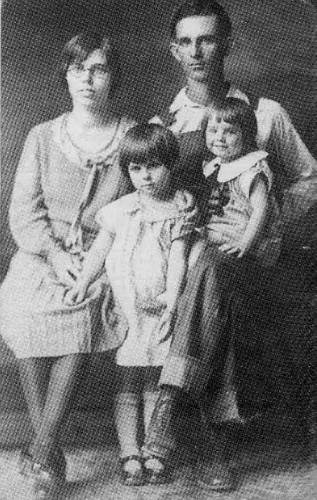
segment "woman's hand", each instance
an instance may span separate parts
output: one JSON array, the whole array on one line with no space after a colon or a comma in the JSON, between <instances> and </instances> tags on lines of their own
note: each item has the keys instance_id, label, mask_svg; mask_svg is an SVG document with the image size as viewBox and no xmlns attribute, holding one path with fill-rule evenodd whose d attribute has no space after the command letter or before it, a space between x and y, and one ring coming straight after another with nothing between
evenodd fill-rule
<instances>
[{"instance_id":1,"label":"woman's hand","mask_svg":"<svg viewBox=\"0 0 317 500\"><path fill-rule=\"evenodd\" d=\"M81 270L82 265L80 260L78 256L72 255L62 250L56 252L50 257L49 261L54 271L59 282L64 285L68 288L72 288L75 284Z\"/></svg>"}]
</instances>

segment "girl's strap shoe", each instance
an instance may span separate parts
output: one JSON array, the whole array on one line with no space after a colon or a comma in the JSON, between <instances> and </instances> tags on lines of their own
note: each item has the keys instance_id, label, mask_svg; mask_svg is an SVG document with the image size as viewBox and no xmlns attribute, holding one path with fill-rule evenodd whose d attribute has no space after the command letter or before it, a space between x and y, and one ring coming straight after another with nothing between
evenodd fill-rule
<instances>
[{"instance_id":1,"label":"girl's strap shoe","mask_svg":"<svg viewBox=\"0 0 317 500\"><path fill-rule=\"evenodd\" d=\"M142 460L141 456L135 455L130 455L120 459L120 473L121 483L126 486L140 486L145 484L145 478ZM135 467L132 468L132 462L135 462ZM131 468L128 467L130 464Z\"/></svg>"},{"instance_id":2,"label":"girl's strap shoe","mask_svg":"<svg viewBox=\"0 0 317 500\"><path fill-rule=\"evenodd\" d=\"M146 480L148 484L156 485L161 484L165 484L171 480L171 468L163 458L152 455L144 458L144 467L146 476Z\"/></svg>"}]
</instances>

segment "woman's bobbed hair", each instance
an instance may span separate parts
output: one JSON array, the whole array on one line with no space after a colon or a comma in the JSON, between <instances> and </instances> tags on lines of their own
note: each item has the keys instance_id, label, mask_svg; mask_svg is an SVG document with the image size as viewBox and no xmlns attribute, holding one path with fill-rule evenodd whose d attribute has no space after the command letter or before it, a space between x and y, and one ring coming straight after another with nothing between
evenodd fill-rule
<instances>
[{"instance_id":1,"label":"woman's bobbed hair","mask_svg":"<svg viewBox=\"0 0 317 500\"><path fill-rule=\"evenodd\" d=\"M160 162L172 172L179 157L179 147L178 142L175 136L170 130L159 124L143 123L130 128L120 143L119 152L119 161L120 167L124 175L129 178L128 166L132 163L144 163L154 159Z\"/></svg>"},{"instance_id":2,"label":"woman's bobbed hair","mask_svg":"<svg viewBox=\"0 0 317 500\"><path fill-rule=\"evenodd\" d=\"M121 77L121 71L118 52L114 47L112 41L107 35L88 31L84 31L71 38L65 45L62 51L59 69L59 74L60 80L63 86L67 87L66 78L66 73L71 65L77 63L81 63L86 60L89 55L96 50L101 50L105 55L111 74L111 92L120 85Z\"/></svg>"},{"instance_id":3,"label":"woman's bobbed hair","mask_svg":"<svg viewBox=\"0 0 317 500\"><path fill-rule=\"evenodd\" d=\"M218 122L222 121L222 120L233 125L237 125L240 127L242 134L244 148L244 152L247 153L258 149L256 140L257 136L257 122L254 110L249 104L241 99L232 97L228 97L222 100L218 100L214 102L209 106L208 113L209 118L215 117Z\"/></svg>"}]
</instances>

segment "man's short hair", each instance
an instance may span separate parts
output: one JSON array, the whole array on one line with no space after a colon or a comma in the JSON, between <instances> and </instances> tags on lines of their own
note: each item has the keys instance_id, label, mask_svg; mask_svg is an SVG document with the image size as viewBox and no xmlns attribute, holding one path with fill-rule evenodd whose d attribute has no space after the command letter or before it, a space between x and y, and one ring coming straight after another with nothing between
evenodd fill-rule
<instances>
[{"instance_id":1,"label":"man's short hair","mask_svg":"<svg viewBox=\"0 0 317 500\"><path fill-rule=\"evenodd\" d=\"M231 35L232 27L229 15L223 7L217 2L213 0L185 0L176 8L172 16L170 27L171 37L175 39L176 26L178 22L185 18L195 16L217 16L219 24L219 28L221 37L228 37Z\"/></svg>"}]
</instances>

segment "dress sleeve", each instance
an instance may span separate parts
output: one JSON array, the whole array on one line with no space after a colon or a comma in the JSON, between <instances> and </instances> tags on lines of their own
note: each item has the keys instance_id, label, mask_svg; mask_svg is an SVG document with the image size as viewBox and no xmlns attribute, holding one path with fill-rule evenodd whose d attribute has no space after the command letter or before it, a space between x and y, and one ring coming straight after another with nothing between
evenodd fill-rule
<instances>
[{"instance_id":1,"label":"dress sleeve","mask_svg":"<svg viewBox=\"0 0 317 500\"><path fill-rule=\"evenodd\" d=\"M239 181L241 189L244 195L248 198L250 197L251 188L257 176L260 175L266 180L268 191L269 192L271 191L273 180L273 175L270 169L266 160L264 159L258 161L257 164L252 167L247 171L241 174Z\"/></svg>"},{"instance_id":2,"label":"dress sleeve","mask_svg":"<svg viewBox=\"0 0 317 500\"><path fill-rule=\"evenodd\" d=\"M37 127L31 130L26 140L16 173L15 180L9 212L9 220L11 232L18 247L26 252L39 255L45 257L49 257L53 252L61 250L61 243L56 240L51 227L47 209L42 188L41 169L42 160L40 150L38 132Z\"/></svg>"},{"instance_id":3,"label":"dress sleeve","mask_svg":"<svg viewBox=\"0 0 317 500\"><path fill-rule=\"evenodd\" d=\"M177 199L180 210L180 216L177 218L175 220L171 230L171 241L187 237L197 231L197 227L199 219L199 213L194 197L187 191L177 193L178 201Z\"/></svg>"},{"instance_id":4,"label":"dress sleeve","mask_svg":"<svg viewBox=\"0 0 317 500\"><path fill-rule=\"evenodd\" d=\"M114 202L105 206L98 211L96 215L95 219L100 229L104 230L108 232L113 236L116 234L117 220L119 216L118 211L116 208L116 203Z\"/></svg>"},{"instance_id":5,"label":"dress sleeve","mask_svg":"<svg viewBox=\"0 0 317 500\"><path fill-rule=\"evenodd\" d=\"M317 162L312 156L300 137L292 123L288 114L282 106L278 105L274 116L272 132L272 137L271 137L278 160L294 180L298 178L305 178L317 173Z\"/></svg>"}]
</instances>

